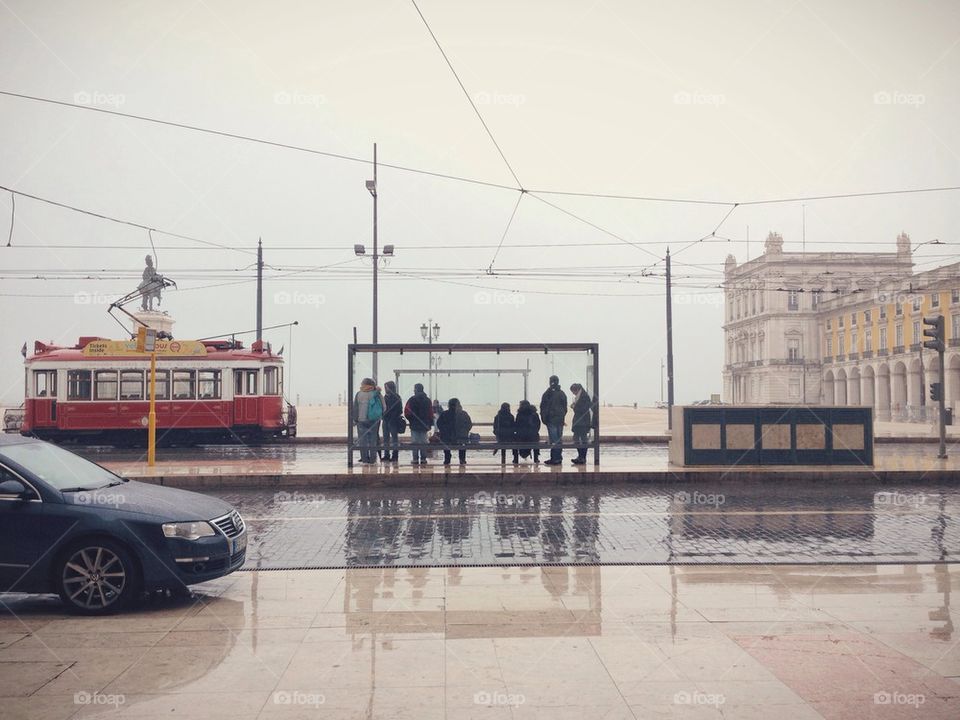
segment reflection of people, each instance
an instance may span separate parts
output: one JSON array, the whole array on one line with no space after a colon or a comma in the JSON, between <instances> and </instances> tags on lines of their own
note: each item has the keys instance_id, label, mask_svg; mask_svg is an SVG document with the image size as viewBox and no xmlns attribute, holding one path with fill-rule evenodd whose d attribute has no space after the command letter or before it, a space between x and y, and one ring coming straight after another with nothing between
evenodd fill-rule
<instances>
[{"instance_id":1,"label":"reflection of people","mask_svg":"<svg viewBox=\"0 0 960 720\"><path fill-rule=\"evenodd\" d=\"M427 455L428 433L434 422L434 415L430 398L426 394L421 382L414 385L414 395L408 399L404 408L404 416L409 424L411 435L411 442L414 446L412 453L412 465L427 464Z\"/></svg>"},{"instance_id":2,"label":"reflection of people","mask_svg":"<svg viewBox=\"0 0 960 720\"><path fill-rule=\"evenodd\" d=\"M360 463L370 464L375 463L375 450L377 443L379 422L383 414L383 402L380 390L372 378L364 378L361 383L360 389L356 394L354 400L353 417L358 429L358 440L360 448Z\"/></svg>"},{"instance_id":3,"label":"reflection of people","mask_svg":"<svg viewBox=\"0 0 960 720\"><path fill-rule=\"evenodd\" d=\"M541 426L541 421L534 406L528 400L521 400L519 404L516 419L516 440L520 443L530 443L531 447L520 449L519 454L524 458L529 457L532 451L534 463L539 463L539 448L535 447L540 441L539 433Z\"/></svg>"},{"instance_id":4,"label":"reflection of people","mask_svg":"<svg viewBox=\"0 0 960 720\"><path fill-rule=\"evenodd\" d=\"M469 415L464 411L457 398L451 398L446 410L442 412L437 420L437 427L440 434L440 439L444 446L444 465L449 465L451 461L451 446L458 446L459 463L462 465L466 464L466 445L472 425L472 421Z\"/></svg>"},{"instance_id":5,"label":"reflection of people","mask_svg":"<svg viewBox=\"0 0 960 720\"><path fill-rule=\"evenodd\" d=\"M549 440L551 444L551 458L544 464L553 465L562 464L562 436L567 410L567 398L560 386L559 378L555 374L549 378L549 386L542 396L540 406L540 416L542 421L547 427Z\"/></svg>"},{"instance_id":6,"label":"reflection of people","mask_svg":"<svg viewBox=\"0 0 960 720\"><path fill-rule=\"evenodd\" d=\"M493 432L498 443L515 443L516 422L512 413L509 403L503 403L493 422ZM519 464L518 449L514 448L512 451L513 459L513 464ZM506 448L500 448L501 464L506 464Z\"/></svg>"},{"instance_id":7,"label":"reflection of people","mask_svg":"<svg viewBox=\"0 0 960 720\"><path fill-rule=\"evenodd\" d=\"M397 392L397 387L394 381L389 381L384 384L383 437L384 447L382 461L387 462L397 463L399 454L399 426L403 410L402 400Z\"/></svg>"},{"instance_id":8,"label":"reflection of people","mask_svg":"<svg viewBox=\"0 0 960 720\"><path fill-rule=\"evenodd\" d=\"M592 426L591 411L591 399L581 384L575 383L570 386L570 390L573 395L573 402L571 406L573 417L571 428L577 448L577 457L571 461L575 464L586 464L587 446L588 442L587 437Z\"/></svg>"}]
</instances>

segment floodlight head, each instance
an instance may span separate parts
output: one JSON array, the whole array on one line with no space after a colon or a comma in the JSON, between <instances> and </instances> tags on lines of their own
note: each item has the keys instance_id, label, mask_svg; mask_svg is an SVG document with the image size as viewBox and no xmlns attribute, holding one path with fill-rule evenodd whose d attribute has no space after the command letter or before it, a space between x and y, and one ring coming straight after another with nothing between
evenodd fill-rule
<instances>
[{"instance_id":1,"label":"floodlight head","mask_svg":"<svg viewBox=\"0 0 960 720\"><path fill-rule=\"evenodd\" d=\"M376 197L377 193L376 181L372 180L366 180L365 183L366 188L371 195L371 196Z\"/></svg>"},{"instance_id":2,"label":"floodlight head","mask_svg":"<svg viewBox=\"0 0 960 720\"><path fill-rule=\"evenodd\" d=\"M384 245L382 254L385 256L394 256L394 245L388 244L389 245Z\"/></svg>"},{"instance_id":3,"label":"floodlight head","mask_svg":"<svg viewBox=\"0 0 960 720\"><path fill-rule=\"evenodd\" d=\"M355 244L354 249L355 255L360 256L365 255L365 246L362 244Z\"/></svg>"}]
</instances>

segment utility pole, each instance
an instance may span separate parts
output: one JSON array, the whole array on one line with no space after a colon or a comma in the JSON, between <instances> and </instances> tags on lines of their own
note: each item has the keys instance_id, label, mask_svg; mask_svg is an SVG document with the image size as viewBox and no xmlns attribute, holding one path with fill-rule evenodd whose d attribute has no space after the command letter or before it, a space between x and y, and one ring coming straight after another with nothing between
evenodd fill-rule
<instances>
[{"instance_id":1,"label":"utility pole","mask_svg":"<svg viewBox=\"0 0 960 720\"><path fill-rule=\"evenodd\" d=\"M669 248L667 248L665 265L666 271L666 321L667 343L667 388L668 430L672 430L672 411L674 400L673 344L672 339L672 306L671 273L671 260Z\"/></svg>"},{"instance_id":2,"label":"utility pole","mask_svg":"<svg viewBox=\"0 0 960 720\"><path fill-rule=\"evenodd\" d=\"M256 311L256 341L262 341L263 319L263 269L264 265L263 261L262 238L258 238L257 263L257 288Z\"/></svg>"},{"instance_id":3,"label":"utility pole","mask_svg":"<svg viewBox=\"0 0 960 720\"><path fill-rule=\"evenodd\" d=\"M378 236L378 198L377 175L377 143L373 144L373 181L366 181L366 186L373 199L373 251L372 255L373 269L372 327L372 341L373 345L378 345L378 267L379 259ZM374 379L378 381L378 354L376 349L373 354L372 365Z\"/></svg>"}]
</instances>

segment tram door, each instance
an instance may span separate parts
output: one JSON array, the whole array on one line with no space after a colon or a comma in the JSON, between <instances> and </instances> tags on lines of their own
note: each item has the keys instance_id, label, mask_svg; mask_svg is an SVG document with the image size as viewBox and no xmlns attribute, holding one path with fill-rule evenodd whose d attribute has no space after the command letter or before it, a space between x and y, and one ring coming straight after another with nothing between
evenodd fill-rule
<instances>
[{"instance_id":1,"label":"tram door","mask_svg":"<svg viewBox=\"0 0 960 720\"><path fill-rule=\"evenodd\" d=\"M234 369L234 401L235 425L260 425L259 400L259 369Z\"/></svg>"}]
</instances>

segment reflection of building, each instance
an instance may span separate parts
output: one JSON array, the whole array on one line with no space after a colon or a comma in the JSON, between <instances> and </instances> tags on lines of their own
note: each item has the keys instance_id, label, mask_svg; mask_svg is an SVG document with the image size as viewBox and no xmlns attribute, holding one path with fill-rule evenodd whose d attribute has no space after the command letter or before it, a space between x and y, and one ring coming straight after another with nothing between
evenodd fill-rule
<instances>
[{"instance_id":1,"label":"reflection of building","mask_svg":"<svg viewBox=\"0 0 960 720\"><path fill-rule=\"evenodd\" d=\"M879 419L923 419L924 385L937 380L936 353L921 351L922 316L944 314L948 347L946 389L948 405L960 405L960 263L914 274L910 240L904 233L898 237L896 253L783 252L783 239L775 233L769 233L763 255L740 265L729 255L725 269L726 286L724 400L735 404L764 403L871 405Z\"/></svg>"}]
</instances>

